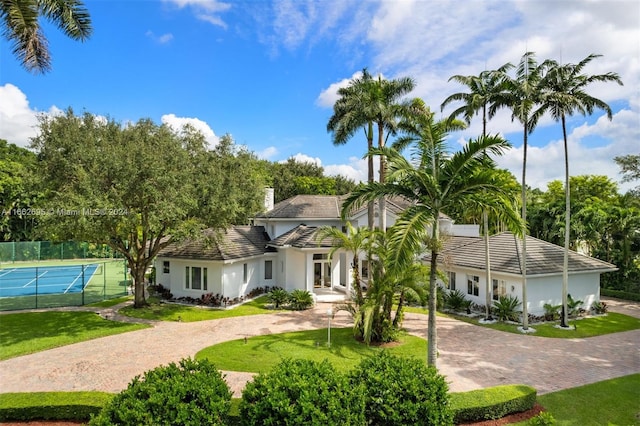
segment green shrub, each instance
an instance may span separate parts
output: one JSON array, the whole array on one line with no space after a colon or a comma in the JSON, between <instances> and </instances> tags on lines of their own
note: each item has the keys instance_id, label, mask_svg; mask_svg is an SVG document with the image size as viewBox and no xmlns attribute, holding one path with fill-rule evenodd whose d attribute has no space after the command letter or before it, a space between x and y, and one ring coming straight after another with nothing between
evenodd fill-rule
<instances>
[{"instance_id":1,"label":"green shrub","mask_svg":"<svg viewBox=\"0 0 640 426\"><path fill-rule=\"evenodd\" d=\"M594 301L591 308L594 313L597 314L603 314L607 313L608 309L606 302Z\"/></svg>"},{"instance_id":2,"label":"green shrub","mask_svg":"<svg viewBox=\"0 0 640 426\"><path fill-rule=\"evenodd\" d=\"M414 358L403 358L391 355L385 350L378 355L363 360L356 369L351 371L350 378L353 389L362 384L366 397L365 415L369 425L453 425L453 415L449 404L448 387L444 377L438 374L436 368L426 366L425 362Z\"/></svg>"},{"instance_id":3,"label":"green shrub","mask_svg":"<svg viewBox=\"0 0 640 426\"><path fill-rule=\"evenodd\" d=\"M451 394L451 405L454 412L454 420L456 424L466 422L472 422L500 418L512 413L526 411L532 408L536 401L536 390L530 386L522 385L504 385L467 392L457 393Z\"/></svg>"},{"instance_id":4,"label":"green shrub","mask_svg":"<svg viewBox=\"0 0 640 426\"><path fill-rule=\"evenodd\" d=\"M290 292L289 299L290 309L297 310L304 310L309 308L313 306L314 302L313 297L310 292L306 290L297 289Z\"/></svg>"},{"instance_id":5,"label":"green shrub","mask_svg":"<svg viewBox=\"0 0 640 426\"><path fill-rule=\"evenodd\" d=\"M530 419L527 424L530 426L551 426L556 424L555 418L548 412L541 412L539 415Z\"/></svg>"},{"instance_id":6,"label":"green shrub","mask_svg":"<svg viewBox=\"0 0 640 426\"><path fill-rule=\"evenodd\" d=\"M500 296L498 300L493 302L494 312L500 321L518 321L518 317L517 308L521 304L517 297L509 295L507 296Z\"/></svg>"},{"instance_id":7,"label":"green shrub","mask_svg":"<svg viewBox=\"0 0 640 426\"><path fill-rule=\"evenodd\" d=\"M544 304L543 307L545 311L544 316L545 321L553 321L559 319L560 313L562 306L563 305L558 305Z\"/></svg>"},{"instance_id":8,"label":"green shrub","mask_svg":"<svg viewBox=\"0 0 640 426\"><path fill-rule=\"evenodd\" d=\"M627 291L616 290L601 288L601 295L603 296L616 298L626 300L640 302L640 293L629 292Z\"/></svg>"},{"instance_id":9,"label":"green shrub","mask_svg":"<svg viewBox=\"0 0 640 426\"><path fill-rule=\"evenodd\" d=\"M112 425L116 424L139 425L226 425L232 393L220 372L206 359L197 361L183 358L178 364L172 363L167 366L161 366L147 372L141 377L137 375L124 391L116 395L113 399L100 413L90 421L89 425Z\"/></svg>"},{"instance_id":10,"label":"green shrub","mask_svg":"<svg viewBox=\"0 0 640 426\"><path fill-rule=\"evenodd\" d=\"M466 305L466 296L459 290L455 290L447 293L445 292L443 296L444 298L444 306L449 309L456 311L462 310Z\"/></svg>"},{"instance_id":11,"label":"green shrub","mask_svg":"<svg viewBox=\"0 0 640 426\"><path fill-rule=\"evenodd\" d=\"M290 297L289 293L285 290L281 288L275 288L267 294L267 299L269 302L274 304L274 308L278 309L289 302Z\"/></svg>"},{"instance_id":12,"label":"green shrub","mask_svg":"<svg viewBox=\"0 0 640 426\"><path fill-rule=\"evenodd\" d=\"M364 411L365 405L364 392L361 386L350 387L348 378L339 372L326 360L320 363L304 359L290 360L285 359L274 367L269 373L261 373L245 386L240 405L240 416L244 425L365 425Z\"/></svg>"},{"instance_id":13,"label":"green shrub","mask_svg":"<svg viewBox=\"0 0 640 426\"><path fill-rule=\"evenodd\" d=\"M76 420L80 421L89 420L92 414L96 414L113 398L113 394L102 392L35 392L33 393L10 393L0 394L0 421L53 420Z\"/></svg>"}]
</instances>

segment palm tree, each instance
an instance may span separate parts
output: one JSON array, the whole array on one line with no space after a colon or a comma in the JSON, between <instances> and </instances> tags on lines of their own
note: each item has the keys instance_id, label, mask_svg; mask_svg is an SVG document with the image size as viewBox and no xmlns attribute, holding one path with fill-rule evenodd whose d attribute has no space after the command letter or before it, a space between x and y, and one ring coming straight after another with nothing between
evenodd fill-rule
<instances>
[{"instance_id":1,"label":"palm tree","mask_svg":"<svg viewBox=\"0 0 640 426\"><path fill-rule=\"evenodd\" d=\"M512 112L512 120L517 119L523 126L523 160L521 197L522 219L523 224L527 227L526 178L528 136L536 127L539 116L532 113L539 97L539 87L544 65L538 65L533 52L525 52L516 68L515 78L508 78L505 83L505 90L496 96L493 103L490 107L490 114L495 113L500 107L508 107ZM522 239L522 259L521 263L522 275L522 305L523 313L522 318L524 331L528 330L527 269L526 231Z\"/></svg>"},{"instance_id":2,"label":"palm tree","mask_svg":"<svg viewBox=\"0 0 640 426\"><path fill-rule=\"evenodd\" d=\"M367 202L385 196L399 196L411 201L412 205L403 212L391 230L387 244L390 249L388 263L398 268L409 267L426 248L431 252L429 282L428 353L427 360L429 365L436 365L437 345L436 320L436 282L437 262L441 244L438 223L440 215L456 204L465 203L476 191L487 190L497 195L502 193L502 189L494 183L494 173L482 170L486 165L484 158L485 150L493 154L501 154L509 145L504 139L493 137L482 137L467 144L462 150L451 155L447 152L445 140L452 124L448 121L433 121L433 114L428 114L422 119L420 137L413 142L414 147L410 160L391 147L373 148L368 155L385 155L388 160L388 176L385 182L374 182L355 190L343 203L343 215Z\"/></svg>"},{"instance_id":3,"label":"palm tree","mask_svg":"<svg viewBox=\"0 0 640 426\"><path fill-rule=\"evenodd\" d=\"M337 90L340 97L334 105L334 113L330 118L326 128L332 135L334 145L340 145L346 143L359 129L363 128L367 139L368 151L373 147L374 124L377 128L379 149L384 146L389 135L396 133L398 119L409 112L406 105L398 102L401 97L413 90L414 83L411 78L406 77L388 81L380 76L375 80L365 67L360 77L351 80L348 86ZM380 199L379 203L380 215L380 227L383 231L386 227L386 204L384 199ZM368 183L373 182L373 158L368 156ZM373 200L369 204L369 227L373 229L374 223ZM380 182L385 180L385 159L380 157Z\"/></svg>"},{"instance_id":4,"label":"palm tree","mask_svg":"<svg viewBox=\"0 0 640 426\"><path fill-rule=\"evenodd\" d=\"M508 63L493 71L483 71L477 76L471 75L467 76L457 75L452 76L449 81L454 80L468 87L469 93L461 92L449 96L441 105L441 111L448 104L454 101L463 101L464 104L452 112L449 119L454 119L462 114L467 124L471 123L471 117L481 111L483 128L481 136L487 136L487 117L492 118L496 111L488 111L488 107L500 93L503 89L506 78L506 71L514 66ZM483 231L485 244L485 259L486 281L485 285L486 301L486 320L491 320L492 290L492 283L490 257L489 224L488 211L482 210Z\"/></svg>"},{"instance_id":5,"label":"palm tree","mask_svg":"<svg viewBox=\"0 0 640 426\"><path fill-rule=\"evenodd\" d=\"M359 129L363 128L367 143L367 152L373 147L373 139L374 135L373 124L373 120L365 114L364 110L367 103L367 92L373 78L366 68L364 68L360 77L354 78L350 81L348 86L339 88L337 93L340 97L335 103L333 109L333 114L330 118L327 125L327 131L332 133L332 141L334 145L342 145L352 138ZM374 203L372 200L368 205L368 225L370 229L374 229ZM373 157L368 157L368 183L374 182L374 170Z\"/></svg>"},{"instance_id":6,"label":"palm tree","mask_svg":"<svg viewBox=\"0 0 640 426\"><path fill-rule=\"evenodd\" d=\"M27 70L34 73L45 73L51 69L51 59L46 38L39 23L39 18L42 16L54 24L67 36L75 40L84 41L91 35L92 29L89 13L81 0L2 0L0 4L0 18L4 27L3 36L13 44L12 52Z\"/></svg>"},{"instance_id":7,"label":"palm tree","mask_svg":"<svg viewBox=\"0 0 640 426\"><path fill-rule=\"evenodd\" d=\"M583 115L592 114L596 108L603 109L607 114L607 119L612 120L612 111L608 104L603 101L588 94L585 90L591 83L613 81L621 85L623 84L617 73L610 72L605 74L587 75L582 73L585 66L602 55L591 54L577 64L566 64L562 65L555 61L549 60L545 62L547 71L541 83L542 88L540 100L540 106L536 114L541 115L545 112L549 112L554 119L561 122L563 135L565 162L565 198L564 251L562 292L563 312L561 323L561 327L567 327L568 315L567 303L568 287L568 257L570 242L570 194L568 144L566 126L566 117L578 112Z\"/></svg>"}]
</instances>

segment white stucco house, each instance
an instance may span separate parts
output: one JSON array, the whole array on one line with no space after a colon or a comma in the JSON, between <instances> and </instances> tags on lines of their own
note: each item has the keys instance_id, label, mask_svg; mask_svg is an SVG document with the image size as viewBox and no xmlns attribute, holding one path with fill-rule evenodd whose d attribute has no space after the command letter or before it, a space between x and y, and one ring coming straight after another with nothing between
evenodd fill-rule
<instances>
[{"instance_id":1,"label":"white stucco house","mask_svg":"<svg viewBox=\"0 0 640 426\"><path fill-rule=\"evenodd\" d=\"M439 283L449 290L461 290L470 301L482 306L486 305L486 284L485 247L483 237L472 237L450 236L446 240L438 262L448 278L448 282ZM544 304L558 305L562 304L562 281L564 248L527 235L527 307L530 314L539 316L544 314ZM515 296L522 302L523 279L522 274L522 241L507 231L490 237L491 298L496 301L501 295ZM600 274L617 270L615 265L570 250L568 261L568 291L574 300L582 300L584 309L588 309L595 301L600 301Z\"/></svg>"},{"instance_id":2,"label":"white stucco house","mask_svg":"<svg viewBox=\"0 0 640 426\"><path fill-rule=\"evenodd\" d=\"M254 218L253 226L233 226L213 239L213 231L207 230L203 238L170 245L162 250L155 260L156 282L168 288L175 297L189 297L198 298L207 293L218 294L231 299L244 297L256 288L278 286L290 291L296 289L307 290L317 296L340 293L346 297L351 294L351 260L346 252L337 251L330 259L331 241L317 242L316 231L323 226L332 226L346 231L346 223L339 217L344 196L299 195L273 205L271 191L265 201L266 211ZM441 259L442 268L454 278L450 286L466 291L468 278L472 281L468 297L476 303L484 305L484 249L477 225L457 225L445 216L440 219L440 230L448 235ZM562 256L557 270L557 252L562 253L562 248L532 238L528 243L529 275L527 284L529 304L532 314L543 304L558 299L560 290ZM521 299L521 278L518 274L518 253L516 241L510 233L492 236L492 274L497 283L495 293L507 293L516 295ZM570 292L575 299L585 297L585 305L599 299L599 274L616 268L612 265L573 252L570 263ZM387 226L392 226L408 202L398 199L387 200ZM347 219L355 227L368 225L367 210L365 206ZM359 266L364 276L367 269L366 259L362 258ZM553 262L554 269L544 268ZM374 222L378 223L378 208Z\"/></svg>"}]
</instances>

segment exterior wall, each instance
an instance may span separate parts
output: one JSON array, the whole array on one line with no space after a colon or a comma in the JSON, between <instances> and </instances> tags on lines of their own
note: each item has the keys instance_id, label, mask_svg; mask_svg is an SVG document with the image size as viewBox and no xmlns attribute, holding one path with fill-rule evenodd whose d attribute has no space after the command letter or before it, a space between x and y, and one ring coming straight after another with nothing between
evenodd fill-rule
<instances>
[{"instance_id":1,"label":"exterior wall","mask_svg":"<svg viewBox=\"0 0 640 426\"><path fill-rule=\"evenodd\" d=\"M527 276L527 307L530 314L539 316L544 314L544 304L560 305L562 302L561 298L562 286L562 276L561 274L550 276ZM486 305L486 276L483 270L478 271L455 268L449 268L450 271L456 272L456 289L460 290L466 297L474 303L482 306ZM599 289L600 279L600 273L569 274L569 293L574 300L580 300L584 302L581 308L588 309L596 301L600 301L600 293ZM516 297L522 302L522 277L502 274L492 271L492 279L504 280L506 285L506 295ZM467 275L478 276L478 295L468 294ZM442 281L438 280L439 284L445 286Z\"/></svg>"},{"instance_id":2,"label":"exterior wall","mask_svg":"<svg viewBox=\"0 0 640 426\"><path fill-rule=\"evenodd\" d=\"M221 294L228 295L223 293L222 289L223 277L223 266L221 262L195 260L168 258L158 258L155 263L156 267L156 282L163 285L164 287L169 288L174 297L190 297L197 298L206 293ZM185 270L186 266L195 267L207 268L207 290L201 289L202 290L185 289ZM169 274L163 273L163 266L165 261L169 261Z\"/></svg>"},{"instance_id":3,"label":"exterior wall","mask_svg":"<svg viewBox=\"0 0 640 426\"><path fill-rule=\"evenodd\" d=\"M306 257L304 252L291 248L281 249L284 260L284 271L285 271L283 279L278 282L278 285L289 291L296 289L306 289L305 279L306 269Z\"/></svg>"},{"instance_id":4,"label":"exterior wall","mask_svg":"<svg viewBox=\"0 0 640 426\"><path fill-rule=\"evenodd\" d=\"M278 266L277 257L273 255L268 255L251 259L242 260L229 264L224 264L219 261L210 261L162 258L156 259L156 282L170 289L174 297L191 297L196 298L208 293L218 294L232 298L244 296L252 290L258 287L278 285ZM185 288L185 270L186 266L207 268L207 289L194 290ZM272 260L272 280L265 279L265 260ZM169 261L169 274L163 273L164 261ZM243 283L244 265L247 264L247 281Z\"/></svg>"}]
</instances>

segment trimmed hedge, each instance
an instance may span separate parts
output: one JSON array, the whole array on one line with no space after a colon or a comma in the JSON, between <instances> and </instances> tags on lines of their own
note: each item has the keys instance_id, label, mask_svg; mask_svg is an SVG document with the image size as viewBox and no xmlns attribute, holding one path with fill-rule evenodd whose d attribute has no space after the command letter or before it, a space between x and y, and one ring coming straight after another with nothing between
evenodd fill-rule
<instances>
[{"instance_id":1,"label":"trimmed hedge","mask_svg":"<svg viewBox=\"0 0 640 426\"><path fill-rule=\"evenodd\" d=\"M129 384L127 388L113 398L98 415L92 418L89 424L93 426L128 425L183 425L187 426L214 425L226 425L231 403L232 394L222 374L207 359L197 361L187 358L179 361L147 371L143 376L136 376Z\"/></svg>"},{"instance_id":2,"label":"trimmed hedge","mask_svg":"<svg viewBox=\"0 0 640 426\"><path fill-rule=\"evenodd\" d=\"M454 420L456 424L464 422L480 421L500 418L510 414L529 410L535 405L537 394L536 389L532 387L524 385L503 385L494 387L466 392L451 394L451 405L454 412Z\"/></svg>"},{"instance_id":3,"label":"trimmed hedge","mask_svg":"<svg viewBox=\"0 0 640 426\"><path fill-rule=\"evenodd\" d=\"M326 359L321 362L302 359L286 359L277 364L269 373L261 373L248 383L243 391L240 406L240 416L243 425L320 425L365 426L365 398L362 386L351 386L347 377L336 370Z\"/></svg>"},{"instance_id":4,"label":"trimmed hedge","mask_svg":"<svg viewBox=\"0 0 640 426\"><path fill-rule=\"evenodd\" d=\"M89 420L91 416L96 414L113 399L114 394L103 392L35 392L33 393L8 393L0 394L0 421L48 420Z\"/></svg>"},{"instance_id":5,"label":"trimmed hedge","mask_svg":"<svg viewBox=\"0 0 640 426\"><path fill-rule=\"evenodd\" d=\"M453 424L453 415L449 403L448 386L444 377L438 373L435 367L429 366L422 360L394 356L383 350L379 355L365 359L350 374L350 379L353 387L364 386L366 398L365 416L369 425L427 425L444 426Z\"/></svg>"},{"instance_id":6,"label":"trimmed hedge","mask_svg":"<svg viewBox=\"0 0 640 426\"><path fill-rule=\"evenodd\" d=\"M625 300L632 301L640 302L640 293L635 293L617 290L601 288L601 295L603 296L616 298Z\"/></svg>"}]
</instances>

